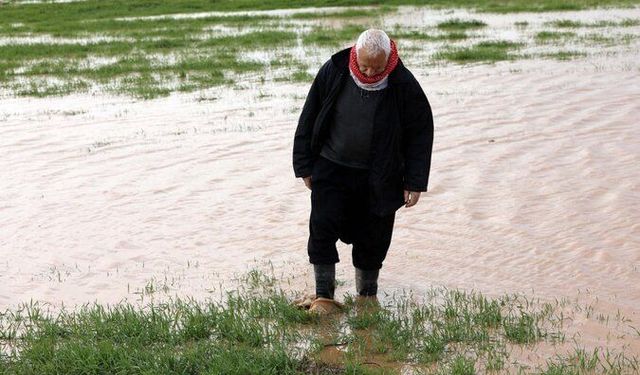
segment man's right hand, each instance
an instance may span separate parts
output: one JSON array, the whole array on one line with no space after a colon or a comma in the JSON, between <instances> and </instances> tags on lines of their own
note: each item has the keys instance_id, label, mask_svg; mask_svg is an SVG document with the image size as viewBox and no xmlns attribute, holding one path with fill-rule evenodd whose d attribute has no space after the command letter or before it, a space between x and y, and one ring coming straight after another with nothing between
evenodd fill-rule
<instances>
[{"instance_id":1,"label":"man's right hand","mask_svg":"<svg viewBox=\"0 0 640 375\"><path fill-rule=\"evenodd\" d=\"M310 190L311 190L311 176L306 176L308 177L303 177L303 180L306 187Z\"/></svg>"}]
</instances>

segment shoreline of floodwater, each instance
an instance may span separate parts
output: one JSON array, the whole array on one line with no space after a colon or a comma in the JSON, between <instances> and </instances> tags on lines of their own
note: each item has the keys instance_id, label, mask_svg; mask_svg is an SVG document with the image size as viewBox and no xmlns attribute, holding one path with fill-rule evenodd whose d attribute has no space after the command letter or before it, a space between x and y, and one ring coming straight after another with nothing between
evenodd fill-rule
<instances>
[{"instance_id":1,"label":"shoreline of floodwater","mask_svg":"<svg viewBox=\"0 0 640 375\"><path fill-rule=\"evenodd\" d=\"M622 374L640 370L640 362L636 354L582 343L579 335L567 336L567 325L578 316L566 312L568 307L581 308L570 301L541 302L518 294L487 297L480 293L442 288L428 289L425 300L417 301L411 292L385 299L379 304L345 295L345 311L329 317L321 317L296 307L293 302L296 295L282 290L283 282L264 272L253 269L243 276L239 288L225 292L220 301L199 301L192 299L176 299L139 306L123 303L111 305L89 304L72 310L64 309L52 314L37 303L30 303L0 313L0 366L5 374L69 374L95 371L135 374L214 373L237 374L397 374L439 374L512 373L563 374L572 373ZM555 348L554 355L532 364L531 356L542 346ZM599 316L594 309L588 319L609 323L617 321L631 325L624 317Z\"/></svg>"}]
</instances>

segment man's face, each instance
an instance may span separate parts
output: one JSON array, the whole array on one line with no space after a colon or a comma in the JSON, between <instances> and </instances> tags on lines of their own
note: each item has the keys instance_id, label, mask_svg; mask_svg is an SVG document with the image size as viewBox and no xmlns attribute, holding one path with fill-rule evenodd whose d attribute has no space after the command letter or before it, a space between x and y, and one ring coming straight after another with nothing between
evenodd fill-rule
<instances>
[{"instance_id":1,"label":"man's face","mask_svg":"<svg viewBox=\"0 0 640 375\"><path fill-rule=\"evenodd\" d=\"M362 49L357 50L357 62L359 69L365 76L370 77L374 76L381 73L385 70L387 62L384 52L381 52L374 55L368 53L365 49L361 48Z\"/></svg>"}]
</instances>

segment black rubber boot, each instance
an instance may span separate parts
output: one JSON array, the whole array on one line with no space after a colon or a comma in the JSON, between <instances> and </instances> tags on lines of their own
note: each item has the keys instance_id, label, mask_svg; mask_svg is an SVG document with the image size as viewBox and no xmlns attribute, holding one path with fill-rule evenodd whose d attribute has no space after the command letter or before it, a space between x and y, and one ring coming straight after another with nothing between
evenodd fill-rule
<instances>
[{"instance_id":1,"label":"black rubber boot","mask_svg":"<svg viewBox=\"0 0 640 375\"><path fill-rule=\"evenodd\" d=\"M334 293L336 285L335 278L335 264L314 264L314 270L316 286L316 297L321 297L330 299L334 299Z\"/></svg>"},{"instance_id":2,"label":"black rubber boot","mask_svg":"<svg viewBox=\"0 0 640 375\"><path fill-rule=\"evenodd\" d=\"M379 270L364 270L357 268L355 269L356 287L357 292L361 296L377 296Z\"/></svg>"}]
</instances>

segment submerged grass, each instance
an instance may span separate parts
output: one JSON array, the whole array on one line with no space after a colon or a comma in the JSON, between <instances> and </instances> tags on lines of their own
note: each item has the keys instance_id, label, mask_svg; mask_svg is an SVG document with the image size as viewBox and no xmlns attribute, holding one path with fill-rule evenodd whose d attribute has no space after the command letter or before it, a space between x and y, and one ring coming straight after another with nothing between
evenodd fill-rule
<instances>
[{"instance_id":1,"label":"submerged grass","mask_svg":"<svg viewBox=\"0 0 640 375\"><path fill-rule=\"evenodd\" d=\"M124 304L108 305L92 304L73 310L49 311L37 303L24 304L15 309L0 313L0 368L3 374L61 374L108 373L144 374L205 373L244 374L396 374L402 367L437 374L471 374L505 370L513 361L505 344L528 347L561 336L562 318L557 312L558 304L536 302L519 295L506 295L491 299L479 293L436 288L429 290L424 301L406 293L390 296L384 306L346 296L344 314L322 318L295 307L291 301L293 296L282 291L280 282L266 273L253 270L244 276L238 289L226 292L219 301L172 300L139 306ZM578 374L583 370L606 369L605 373L620 373L638 368L637 358L603 350L590 353L580 349L568 357L558 357L539 370L546 374ZM330 362L323 360L326 349L340 346L339 355Z\"/></svg>"},{"instance_id":2,"label":"submerged grass","mask_svg":"<svg viewBox=\"0 0 640 375\"><path fill-rule=\"evenodd\" d=\"M207 0L176 0L169 2L161 2L150 0L140 0L133 2L125 0L114 0L107 2L99 0L86 0L81 2L55 3L19 4L12 2L3 5L3 10L0 14L0 25L18 22L27 24L41 21L43 14L53 15L57 20L61 21L85 19L88 15L96 19L135 16L141 17L168 14L214 11L263 10L270 9L331 6L360 6L381 4L376 0L273 0L269 1L249 0L219 0L214 2ZM480 11L503 12L576 10L609 6L632 6L638 3L633 0L537 0L533 1L521 0L504 1L486 0L432 0L428 2L421 0L387 0L385 5L426 5L438 8L472 8Z\"/></svg>"},{"instance_id":3,"label":"submerged grass","mask_svg":"<svg viewBox=\"0 0 640 375\"><path fill-rule=\"evenodd\" d=\"M265 15L231 15L227 16L213 16L193 18L170 18L172 17L147 19L83 18L56 19L56 22L50 22L44 18L31 20L31 22L6 24L1 30L3 35L10 36L45 34L57 37L80 37L96 35L107 36L136 37L178 37L198 33L207 27L214 25L224 25L228 27L241 28L248 26L258 27L263 23L281 20L280 17Z\"/></svg>"},{"instance_id":4,"label":"submerged grass","mask_svg":"<svg viewBox=\"0 0 640 375\"><path fill-rule=\"evenodd\" d=\"M11 86L12 91L18 96L31 97L39 97L62 96L87 90L90 86L90 83L85 80L77 79L68 80L63 82L43 82L39 80L30 79L20 83L16 83Z\"/></svg>"},{"instance_id":5,"label":"submerged grass","mask_svg":"<svg viewBox=\"0 0 640 375\"><path fill-rule=\"evenodd\" d=\"M47 58L86 58L90 56L95 57L126 56L134 51L149 54L157 53L178 52L185 50L201 50L209 48L217 48L226 50L251 49L268 49L289 46L295 42L297 37L296 33L273 30L265 30L230 36L223 36L204 39L178 38L111 41L82 44L78 43L66 44L35 43L31 44L10 44L0 46L0 59L6 63Z\"/></svg>"},{"instance_id":6,"label":"submerged grass","mask_svg":"<svg viewBox=\"0 0 640 375\"><path fill-rule=\"evenodd\" d=\"M516 57L510 52L522 46L521 44L508 41L484 41L469 47L458 48L454 48L436 53L435 57L436 59L445 60L458 63L485 62L494 62L513 59Z\"/></svg>"},{"instance_id":7,"label":"submerged grass","mask_svg":"<svg viewBox=\"0 0 640 375\"><path fill-rule=\"evenodd\" d=\"M640 25L640 19L635 19L630 18L620 21L605 20L594 22L585 22L567 19L551 21L544 24L560 28L589 28L612 27L631 27Z\"/></svg>"},{"instance_id":8,"label":"submerged grass","mask_svg":"<svg viewBox=\"0 0 640 375\"><path fill-rule=\"evenodd\" d=\"M640 363L637 358L624 356L620 353L613 353L606 349L596 348L592 351L588 351L580 347L576 347L573 352L565 356L558 355L554 358L547 361L546 365L539 374L546 375L569 375L592 374L637 374L640 370Z\"/></svg>"},{"instance_id":9,"label":"submerged grass","mask_svg":"<svg viewBox=\"0 0 640 375\"><path fill-rule=\"evenodd\" d=\"M390 33L390 38L397 40L407 40L430 41L455 41L464 40L470 37L465 32L455 31L442 34L428 33L412 30L395 30Z\"/></svg>"},{"instance_id":10,"label":"submerged grass","mask_svg":"<svg viewBox=\"0 0 640 375\"><path fill-rule=\"evenodd\" d=\"M471 20L464 20L457 18L444 21L437 24L437 28L447 30L462 30L482 28L488 26L485 22L478 20L473 19Z\"/></svg>"},{"instance_id":11,"label":"submerged grass","mask_svg":"<svg viewBox=\"0 0 640 375\"><path fill-rule=\"evenodd\" d=\"M333 28L329 29L320 27L315 27L308 33L303 36L302 40L305 45L332 46L340 46L352 40L363 31L367 29L365 26L358 24L348 24L338 28Z\"/></svg>"},{"instance_id":12,"label":"submerged grass","mask_svg":"<svg viewBox=\"0 0 640 375\"><path fill-rule=\"evenodd\" d=\"M586 56L586 53L584 52L572 50L564 50L560 51L549 53L544 54L541 56L551 58L563 61L571 60L577 58Z\"/></svg>"},{"instance_id":13,"label":"submerged grass","mask_svg":"<svg viewBox=\"0 0 640 375\"><path fill-rule=\"evenodd\" d=\"M309 6L375 5L375 2L337 1L284 2L280 1L259 3L253 0L228 1L178 0L170 4L148 0L140 0L133 3L122 0L109 1L86 0L81 2L24 4L4 3L0 15L0 37L18 38L0 46L0 88L16 95L51 96L87 91L91 88L146 99L169 95L173 91L189 92L233 83L237 74L266 72L274 68L277 81L310 82L312 78L305 63L285 58L288 49L295 47L336 49L350 45L360 32L387 15L396 11L399 4L427 5L437 7L467 7L497 11L532 9L543 10L555 7L591 7L599 5L588 0L553 2L547 0L498 2L492 1L456 1L450 2L392 1L379 6L282 15L210 14L192 18L172 18L170 14L209 11L248 10ZM501 41L487 41L459 48L456 42L478 37L474 31L488 27L485 22L475 19L452 18L426 29L391 29L389 35L401 43L408 59L412 52L430 51L430 59L451 61L456 63L500 61L528 57L512 54L521 44ZM558 43L570 39L585 43L609 44L633 41L633 35L622 38L575 37L571 32L543 31L534 36L534 42L539 44ZM556 27L621 27L638 25L638 20L627 19L586 24L569 20L557 20L549 24ZM300 20L319 20L325 18L341 18L340 27L314 26L309 29L300 27ZM246 52L256 52L257 60L246 59ZM632 2L614 2L604 4L626 5ZM135 18L160 15L154 18Z\"/></svg>"},{"instance_id":14,"label":"submerged grass","mask_svg":"<svg viewBox=\"0 0 640 375\"><path fill-rule=\"evenodd\" d=\"M111 83L107 91L148 99L167 95L176 89L186 92L233 82L224 76L225 72L242 73L259 71L265 68L265 63L247 60L241 57L241 51L281 48L292 45L297 37L296 33L273 30L263 30L237 35L203 39L186 38L132 41L114 41L89 44L67 44L55 45L43 43L0 46L0 63L3 67L0 82L21 96L31 93L35 96L62 95L87 88L93 82L102 84ZM53 79L67 79L64 85L52 85L46 81ZM29 84L7 83L18 78L27 78ZM96 66L86 63L89 59L106 61ZM19 71L15 70L25 62L30 62ZM163 74L163 78L152 75Z\"/></svg>"},{"instance_id":15,"label":"submerged grass","mask_svg":"<svg viewBox=\"0 0 640 375\"><path fill-rule=\"evenodd\" d=\"M305 12L292 14L289 18L296 19L318 19L326 18L339 19L352 18L377 17L385 14L386 13L393 12L397 9L386 6L382 6L371 9L356 9L352 8L344 10L327 12Z\"/></svg>"},{"instance_id":16,"label":"submerged grass","mask_svg":"<svg viewBox=\"0 0 640 375\"><path fill-rule=\"evenodd\" d=\"M577 35L572 32L565 32L543 31L536 33L535 37L536 41L543 43L556 42L561 40L565 40L573 38Z\"/></svg>"}]
</instances>

